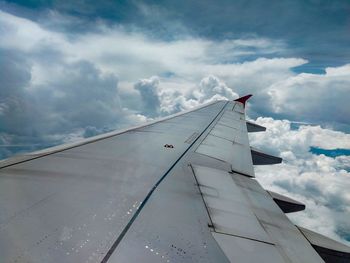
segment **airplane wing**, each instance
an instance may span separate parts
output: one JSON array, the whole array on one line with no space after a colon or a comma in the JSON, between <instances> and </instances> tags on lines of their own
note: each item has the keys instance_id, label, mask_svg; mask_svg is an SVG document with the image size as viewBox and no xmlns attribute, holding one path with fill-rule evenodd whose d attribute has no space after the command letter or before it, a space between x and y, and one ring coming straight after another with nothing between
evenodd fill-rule
<instances>
[{"instance_id":1,"label":"airplane wing","mask_svg":"<svg viewBox=\"0 0 350 263\"><path fill-rule=\"evenodd\" d=\"M251 148L248 139L248 132L264 131L264 127L245 121L245 103L249 95L233 101L218 101L141 126L90 138L78 143L50 148L45 150L11 158L0 162L0 262L112 262L271 262L350 262L350 248L292 224L284 213L303 210L305 206L297 201L263 189L255 178L253 165L259 165L279 163L281 159Z\"/></svg>"}]
</instances>

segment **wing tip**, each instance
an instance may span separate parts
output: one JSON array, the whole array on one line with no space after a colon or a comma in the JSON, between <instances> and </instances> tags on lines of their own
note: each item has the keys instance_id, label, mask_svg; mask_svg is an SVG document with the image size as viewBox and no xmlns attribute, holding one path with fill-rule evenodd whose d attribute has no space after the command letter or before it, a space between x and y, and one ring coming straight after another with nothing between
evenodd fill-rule
<instances>
[{"instance_id":1,"label":"wing tip","mask_svg":"<svg viewBox=\"0 0 350 263\"><path fill-rule=\"evenodd\" d=\"M246 95L234 100L234 101L241 102L245 107L246 104L246 102L251 96L252 98L252 94L247 94L249 95Z\"/></svg>"}]
</instances>

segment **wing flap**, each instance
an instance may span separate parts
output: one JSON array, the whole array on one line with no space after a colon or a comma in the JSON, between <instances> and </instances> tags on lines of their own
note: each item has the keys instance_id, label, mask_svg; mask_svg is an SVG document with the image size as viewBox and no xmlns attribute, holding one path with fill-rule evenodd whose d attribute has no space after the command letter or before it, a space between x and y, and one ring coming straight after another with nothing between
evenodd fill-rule
<instances>
[{"instance_id":1,"label":"wing flap","mask_svg":"<svg viewBox=\"0 0 350 263\"><path fill-rule=\"evenodd\" d=\"M218 233L213 232L212 234L215 239L220 246L227 257L231 262L258 262L263 263L280 262L284 262L286 261L278 252L275 245L244 238Z\"/></svg>"},{"instance_id":2,"label":"wing flap","mask_svg":"<svg viewBox=\"0 0 350 263\"><path fill-rule=\"evenodd\" d=\"M254 214L251 210L247 201L240 189L235 183L228 172L201 166L193 166L194 173L197 180L205 203L208 209L212 224L215 232L244 237L269 243L271 243L271 240L264 230Z\"/></svg>"}]
</instances>

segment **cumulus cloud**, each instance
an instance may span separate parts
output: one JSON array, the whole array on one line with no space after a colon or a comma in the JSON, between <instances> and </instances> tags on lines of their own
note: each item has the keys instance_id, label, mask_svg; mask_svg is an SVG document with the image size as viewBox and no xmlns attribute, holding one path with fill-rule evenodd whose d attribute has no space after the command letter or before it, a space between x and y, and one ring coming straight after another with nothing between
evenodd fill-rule
<instances>
[{"instance_id":1,"label":"cumulus cloud","mask_svg":"<svg viewBox=\"0 0 350 263\"><path fill-rule=\"evenodd\" d=\"M325 74L321 75L304 73L289 77L281 81L275 83L269 87L268 92L271 97L273 110L277 113L282 113L285 117L290 118L296 115L300 119L323 123L332 121L342 124L348 124L350 117L350 112L347 102L349 98L350 90L350 65L348 64L343 66L325 69Z\"/></svg>"},{"instance_id":2,"label":"cumulus cloud","mask_svg":"<svg viewBox=\"0 0 350 263\"><path fill-rule=\"evenodd\" d=\"M204 78L200 81L198 89L194 90L192 93L194 98L198 100L201 103L209 101L207 100L218 99L227 99L231 100L235 98L238 98L238 96L232 89L228 88L226 84L218 78L212 75L208 75L210 76Z\"/></svg>"},{"instance_id":3,"label":"cumulus cloud","mask_svg":"<svg viewBox=\"0 0 350 263\"><path fill-rule=\"evenodd\" d=\"M200 80L198 84L195 84L186 90L180 90L173 88L171 84L164 82L158 76L154 76L145 79L141 79L134 84L134 89L139 92L140 100L139 105L134 107L141 113L151 118L159 116L166 115L180 111L189 109L195 106L217 100L231 100L239 96L221 80L217 77L213 75L210 75Z\"/></svg>"},{"instance_id":4,"label":"cumulus cloud","mask_svg":"<svg viewBox=\"0 0 350 263\"><path fill-rule=\"evenodd\" d=\"M290 215L290 216L296 223L322 233L326 235L345 242L350 240L349 236L341 234L350 232L350 225L347 218L350 218L350 196L348 192L350 185L350 177L349 168L350 156L340 156L333 158L323 155L317 155L310 152L310 146L328 149L349 147L350 135L345 133L324 129L319 126L310 126L302 125L296 130L291 129L291 122L286 120L275 120L271 118L258 118L256 122L266 127L267 131L263 133L254 134L250 134L250 139L251 145L263 150L269 152L279 155L284 159L284 163L273 166L255 166L257 178L267 188L292 197L305 203L307 207L306 211Z\"/></svg>"}]
</instances>

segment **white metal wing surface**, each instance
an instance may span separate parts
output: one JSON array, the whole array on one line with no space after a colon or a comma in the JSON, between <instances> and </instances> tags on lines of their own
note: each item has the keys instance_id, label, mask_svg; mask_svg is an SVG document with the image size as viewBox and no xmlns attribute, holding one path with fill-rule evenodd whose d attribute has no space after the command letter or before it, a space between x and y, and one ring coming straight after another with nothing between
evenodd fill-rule
<instances>
[{"instance_id":1,"label":"white metal wing surface","mask_svg":"<svg viewBox=\"0 0 350 263\"><path fill-rule=\"evenodd\" d=\"M89 139L82 142L53 148L39 152L11 158L0 163L0 252L1 262L307 262L349 262L350 249L317 234L295 226L286 217L285 212L294 212L306 208L303 204L275 193L265 191L254 177L253 165L280 163L281 159L250 148L247 132L264 131L263 127L246 121L244 111L247 96L232 102L219 101L142 126Z\"/></svg>"}]
</instances>

